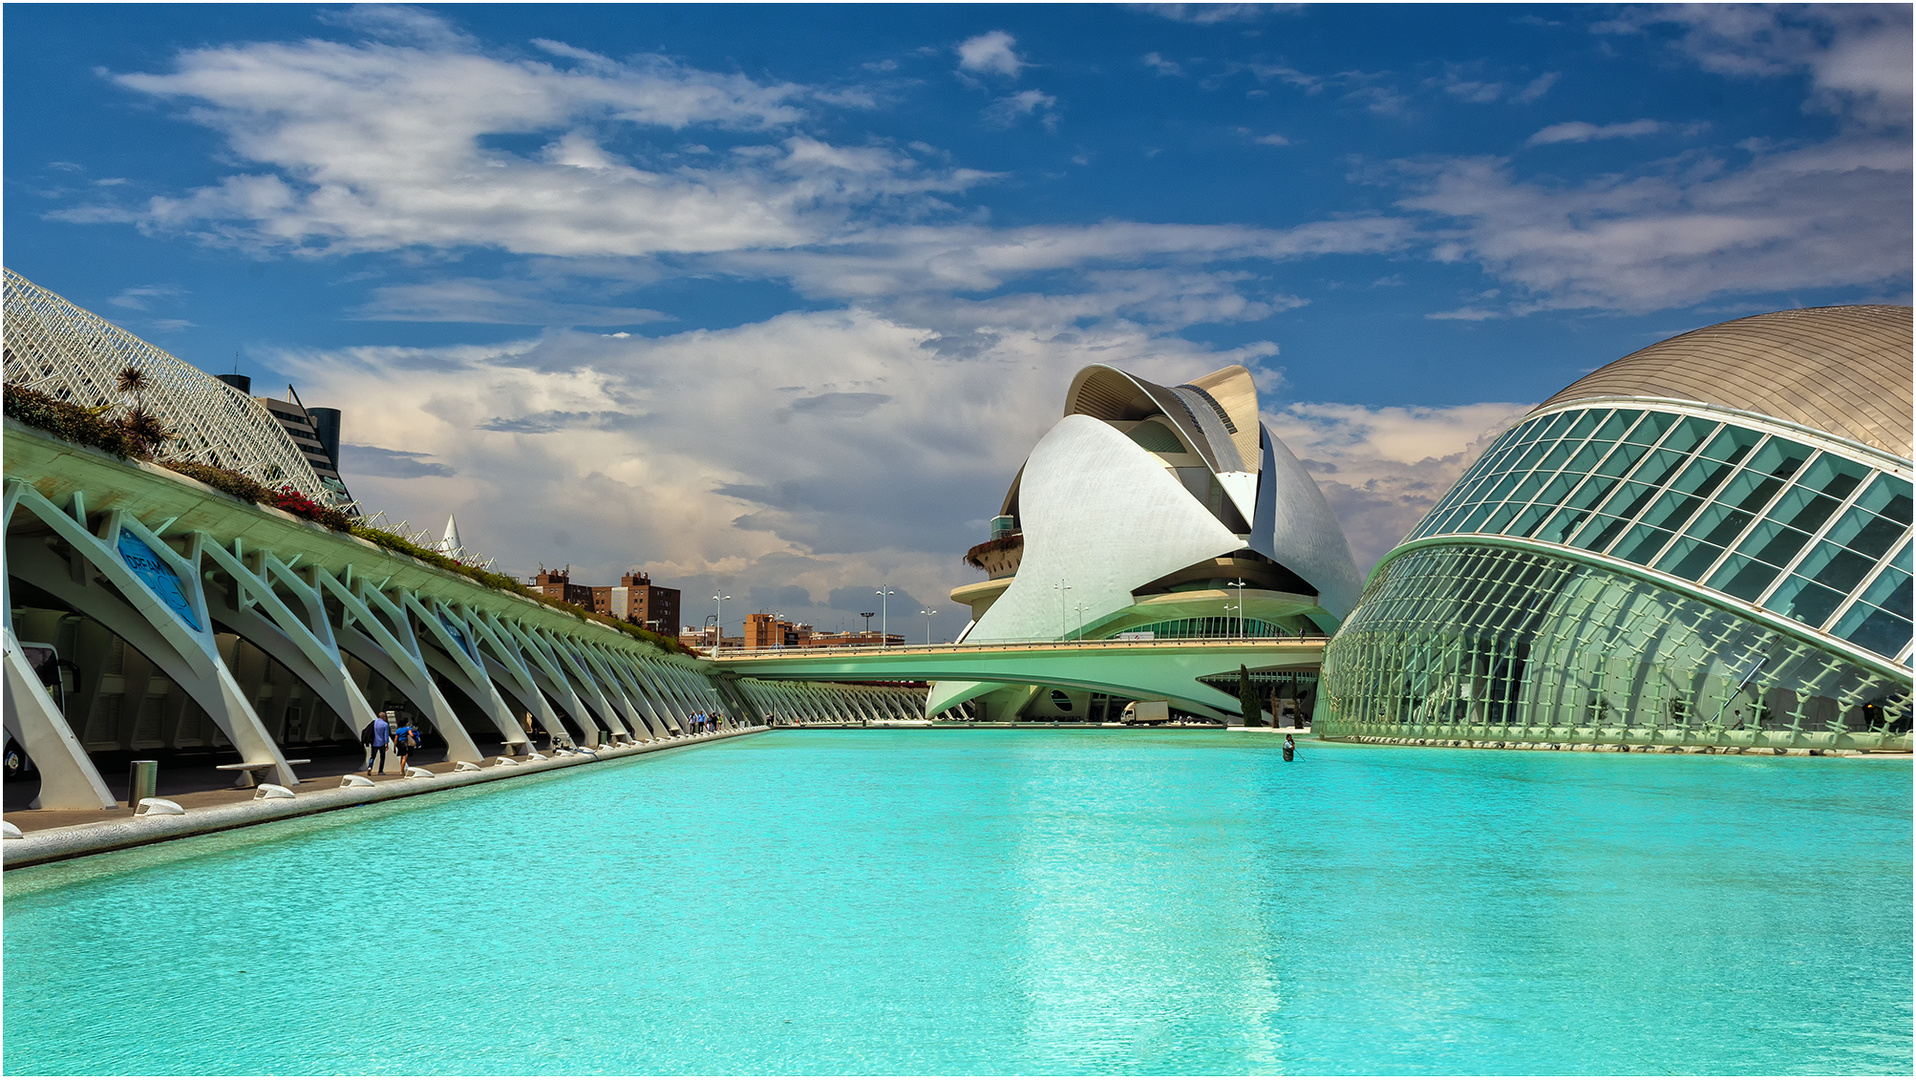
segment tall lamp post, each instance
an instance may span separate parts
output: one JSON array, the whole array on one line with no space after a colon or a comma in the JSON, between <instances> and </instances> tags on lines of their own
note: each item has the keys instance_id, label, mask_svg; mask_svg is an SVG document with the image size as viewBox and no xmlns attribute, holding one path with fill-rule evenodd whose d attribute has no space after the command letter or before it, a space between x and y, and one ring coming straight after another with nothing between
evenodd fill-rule
<instances>
[{"instance_id":1,"label":"tall lamp post","mask_svg":"<svg viewBox=\"0 0 1916 1080\"><path fill-rule=\"evenodd\" d=\"M714 655L716 656L722 642L724 621L722 617L722 601L732 598L722 594L721 590L721 594L715 594L713 598L716 604L716 610L717 632L714 643Z\"/></svg>"},{"instance_id":2,"label":"tall lamp post","mask_svg":"<svg viewBox=\"0 0 1916 1080\"><path fill-rule=\"evenodd\" d=\"M1241 578L1229 583L1237 587L1238 591L1237 618L1237 636L1240 640L1244 637L1243 620L1243 589L1246 583Z\"/></svg>"},{"instance_id":3,"label":"tall lamp post","mask_svg":"<svg viewBox=\"0 0 1916 1080\"><path fill-rule=\"evenodd\" d=\"M936 609L931 608L921 609L920 613L926 616L927 628L926 644L931 645L931 617L937 613Z\"/></svg>"},{"instance_id":4,"label":"tall lamp post","mask_svg":"<svg viewBox=\"0 0 1916 1080\"><path fill-rule=\"evenodd\" d=\"M1060 603L1060 640L1066 640L1067 634L1065 615L1066 609L1066 593L1070 591L1072 587L1067 584L1065 579L1061 579L1060 582L1054 584L1054 589L1058 592Z\"/></svg>"},{"instance_id":5,"label":"tall lamp post","mask_svg":"<svg viewBox=\"0 0 1916 1080\"><path fill-rule=\"evenodd\" d=\"M882 644L889 646L888 627L888 597L895 594L895 590L890 590L887 583L875 592L881 597L881 632Z\"/></svg>"},{"instance_id":6,"label":"tall lamp post","mask_svg":"<svg viewBox=\"0 0 1916 1080\"><path fill-rule=\"evenodd\" d=\"M1083 613L1085 606L1083 602L1079 602L1075 606L1078 618L1077 622L1078 634L1077 641L1082 643L1083 625Z\"/></svg>"}]
</instances>

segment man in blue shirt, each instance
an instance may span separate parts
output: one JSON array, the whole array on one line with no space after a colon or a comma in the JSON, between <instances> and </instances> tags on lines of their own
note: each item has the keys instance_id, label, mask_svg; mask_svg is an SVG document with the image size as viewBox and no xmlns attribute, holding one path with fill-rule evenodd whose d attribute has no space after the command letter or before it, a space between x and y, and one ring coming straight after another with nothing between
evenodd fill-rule
<instances>
[{"instance_id":1,"label":"man in blue shirt","mask_svg":"<svg viewBox=\"0 0 1916 1080\"><path fill-rule=\"evenodd\" d=\"M368 747L368 758L364 773L368 776L373 775L374 764L377 760L379 773L383 776L386 752L391 738L392 727L389 719L393 713L388 712L377 716L365 732L365 743Z\"/></svg>"}]
</instances>

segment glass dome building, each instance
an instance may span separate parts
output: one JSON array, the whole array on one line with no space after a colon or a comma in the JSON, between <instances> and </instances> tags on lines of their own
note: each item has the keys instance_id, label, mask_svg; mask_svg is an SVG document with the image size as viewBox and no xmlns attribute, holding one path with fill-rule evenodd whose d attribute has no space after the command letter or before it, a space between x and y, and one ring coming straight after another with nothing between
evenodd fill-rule
<instances>
[{"instance_id":1,"label":"glass dome building","mask_svg":"<svg viewBox=\"0 0 1916 1080\"><path fill-rule=\"evenodd\" d=\"M1651 346L1591 373L1546 401L1503 435L1371 574L1359 602L1327 649L1314 726L1320 735L1538 743L1906 750L1911 746L1911 308L1855 306L1777 312L1710 326Z\"/></svg>"}]
</instances>

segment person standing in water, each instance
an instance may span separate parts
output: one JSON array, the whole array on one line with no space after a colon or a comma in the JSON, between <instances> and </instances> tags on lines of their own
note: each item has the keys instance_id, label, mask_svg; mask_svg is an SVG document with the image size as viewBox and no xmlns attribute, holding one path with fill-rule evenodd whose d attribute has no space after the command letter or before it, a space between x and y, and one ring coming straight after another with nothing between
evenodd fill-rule
<instances>
[{"instance_id":1,"label":"person standing in water","mask_svg":"<svg viewBox=\"0 0 1916 1080\"><path fill-rule=\"evenodd\" d=\"M1288 762L1294 760L1295 746L1294 738L1292 734L1286 733L1282 749L1283 753L1283 759Z\"/></svg>"}]
</instances>

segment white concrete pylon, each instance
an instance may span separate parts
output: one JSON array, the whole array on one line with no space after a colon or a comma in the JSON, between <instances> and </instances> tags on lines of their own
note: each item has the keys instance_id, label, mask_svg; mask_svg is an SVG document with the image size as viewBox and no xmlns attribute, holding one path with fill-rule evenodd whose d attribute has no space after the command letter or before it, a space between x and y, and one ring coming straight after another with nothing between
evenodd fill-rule
<instances>
[{"instance_id":1,"label":"white concrete pylon","mask_svg":"<svg viewBox=\"0 0 1916 1080\"><path fill-rule=\"evenodd\" d=\"M404 607L426 631L426 636L437 648L421 648L421 657L434 672L451 682L483 709L508 746L530 746L530 737L491 680L478 656L472 630L462 620L435 601L430 609L418 596L409 590L402 589L395 592Z\"/></svg>"}]
</instances>

